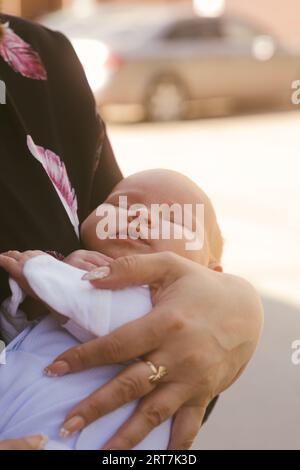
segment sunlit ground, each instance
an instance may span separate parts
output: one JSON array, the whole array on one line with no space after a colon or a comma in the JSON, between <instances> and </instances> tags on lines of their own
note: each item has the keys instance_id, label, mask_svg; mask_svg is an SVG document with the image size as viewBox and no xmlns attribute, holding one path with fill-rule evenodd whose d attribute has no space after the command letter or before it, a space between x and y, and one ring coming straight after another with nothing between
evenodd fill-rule
<instances>
[{"instance_id":1,"label":"sunlit ground","mask_svg":"<svg viewBox=\"0 0 300 470\"><path fill-rule=\"evenodd\" d=\"M252 281L262 294L265 310L265 327L258 350L249 367L238 382L223 394L212 416L199 435L195 444L195 449L299 449L300 397L300 367L291 364L292 341L300 338L300 252L299 248L300 232L300 113L295 112L222 119L214 119L166 125L140 125L124 127L111 127L110 133L117 157L125 174L152 167L169 167L183 172L191 177L206 190L214 202L226 242L224 262L225 270L242 275Z\"/></svg>"},{"instance_id":2,"label":"sunlit ground","mask_svg":"<svg viewBox=\"0 0 300 470\"><path fill-rule=\"evenodd\" d=\"M224 265L226 270L248 277L263 292L279 299L285 300L300 306L300 247L300 113L289 112L219 119L212 119L161 125L142 124L133 126L111 127L110 134L118 160L125 175L148 168L162 167L175 169L186 174L206 190L211 197L216 209L226 243L225 248Z\"/></svg>"}]
</instances>

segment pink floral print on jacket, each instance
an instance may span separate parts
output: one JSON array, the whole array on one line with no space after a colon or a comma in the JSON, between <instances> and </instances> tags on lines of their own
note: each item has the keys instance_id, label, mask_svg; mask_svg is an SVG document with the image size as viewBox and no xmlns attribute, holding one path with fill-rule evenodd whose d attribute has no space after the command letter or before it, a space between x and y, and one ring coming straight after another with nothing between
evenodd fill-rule
<instances>
[{"instance_id":1,"label":"pink floral print on jacket","mask_svg":"<svg viewBox=\"0 0 300 470\"><path fill-rule=\"evenodd\" d=\"M43 65L39 54L10 28L8 22L7 24L2 25L4 32L2 40L0 43L0 56L11 66L14 71L19 73L25 77L36 80L47 80L47 73Z\"/></svg>"},{"instance_id":2,"label":"pink floral print on jacket","mask_svg":"<svg viewBox=\"0 0 300 470\"><path fill-rule=\"evenodd\" d=\"M74 190L71 185L65 165L55 153L40 146L36 146L31 136L27 136L27 145L32 155L41 163L52 183L69 217L78 237L79 235L79 230L78 207L76 195Z\"/></svg>"}]
</instances>

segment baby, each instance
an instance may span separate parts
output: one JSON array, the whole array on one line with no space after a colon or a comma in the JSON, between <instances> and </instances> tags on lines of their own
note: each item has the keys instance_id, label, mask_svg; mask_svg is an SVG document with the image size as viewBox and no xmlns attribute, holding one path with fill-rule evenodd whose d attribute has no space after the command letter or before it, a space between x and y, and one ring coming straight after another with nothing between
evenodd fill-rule
<instances>
[{"instance_id":1,"label":"baby","mask_svg":"<svg viewBox=\"0 0 300 470\"><path fill-rule=\"evenodd\" d=\"M128 322L135 320L149 313L152 308L150 289L146 286L114 291L96 289L88 280L92 280L95 275L69 265L41 252L31 252L19 256L13 269L6 268L14 279L10 279L12 296L10 304L15 313L25 297L19 285L28 287L56 315L48 315L40 321L29 327L10 343L6 351L6 365L0 366L0 440L42 433L49 437L47 449L94 450L102 448L132 414L138 403L132 402L101 418L76 435L61 435L60 430L65 417L76 404L120 373L127 365L121 364L98 367L90 370L58 378L46 376L42 371L57 356L71 347L109 333ZM81 225L81 238L86 249L99 252L113 259L132 254L142 254L171 251L220 272L223 241L212 204L204 192L186 177L168 170L151 170L134 175L120 182L102 205ZM167 450L172 420L168 420L150 433L135 449L146 449ZM164 209L175 204L188 212L188 217L181 218ZM153 208L158 208L159 218L154 221ZM21 274L16 275L16 265Z\"/></svg>"}]
</instances>

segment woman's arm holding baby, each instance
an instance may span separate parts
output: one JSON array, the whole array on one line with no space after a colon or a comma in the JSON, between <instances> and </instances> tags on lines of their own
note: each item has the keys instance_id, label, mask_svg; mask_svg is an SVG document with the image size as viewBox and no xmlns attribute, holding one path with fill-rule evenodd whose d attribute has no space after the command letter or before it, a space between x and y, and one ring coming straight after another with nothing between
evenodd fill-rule
<instances>
[{"instance_id":1,"label":"woman's arm holding baby","mask_svg":"<svg viewBox=\"0 0 300 470\"><path fill-rule=\"evenodd\" d=\"M233 383L245 368L255 349L262 326L262 307L257 294L247 282L233 276L215 272L171 253L162 253L152 255L130 256L113 261L105 266L105 273L110 272L107 278L93 282L97 288L120 289L130 285L148 284L152 287L154 308L149 315L121 327L109 335L79 346L61 355L48 370L55 376L101 365L124 362L140 357L158 366L163 365L170 371L159 386L154 386L148 381L149 369L143 360L127 367L114 379L80 404L67 416L64 426L67 431L76 432L95 420L128 402L137 399L141 400L136 412L108 444L106 448L131 449L164 420L176 414L170 445L171 450L189 448L201 425L206 410L213 399ZM8 271L18 281L17 265L22 268L22 262L0 255L0 265ZM103 270L92 272L94 278L103 277ZM23 260L40 253L19 254Z\"/></svg>"},{"instance_id":2,"label":"woman's arm holding baby","mask_svg":"<svg viewBox=\"0 0 300 470\"><path fill-rule=\"evenodd\" d=\"M185 449L190 447L199 430L209 403L236 380L244 369L254 353L261 331L263 320L262 306L259 297L251 285L237 277L215 272L171 253L160 253L151 255L131 256L117 259L110 264L110 274L104 279L93 282L98 288L119 289L127 286L148 284L152 287L154 307L151 313L145 317L122 327L107 336L79 346L61 355L49 369L54 374L62 375L100 365L124 362L139 357L151 362L157 366L162 365L168 368L169 373L157 387L150 387L145 372L145 364L140 362L130 366L108 384L96 391L79 405L67 416L64 427L68 432L76 432L95 420L126 403L135 399L141 399L136 412L107 444L107 449L131 449L163 421L176 414L169 449ZM104 277L101 269L98 277Z\"/></svg>"}]
</instances>

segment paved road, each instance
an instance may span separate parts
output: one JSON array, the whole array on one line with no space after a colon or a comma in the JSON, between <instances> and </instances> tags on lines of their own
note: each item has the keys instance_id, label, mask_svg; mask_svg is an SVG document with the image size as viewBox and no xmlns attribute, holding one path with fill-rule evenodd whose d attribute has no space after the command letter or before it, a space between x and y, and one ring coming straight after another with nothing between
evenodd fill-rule
<instances>
[{"instance_id":1,"label":"paved road","mask_svg":"<svg viewBox=\"0 0 300 470\"><path fill-rule=\"evenodd\" d=\"M176 169L190 176L208 192L214 202L226 242L224 264L225 270L245 276L253 282L263 295L266 312L266 324L262 340L256 355L250 366L239 382L224 394L210 421L199 435L195 448L208 449L277 449L300 448L299 426L300 422L300 368L291 364L291 341L300 338L300 251L299 247L300 231L300 150L299 146L300 126L300 112L289 112L218 119L212 119L175 124L155 125L113 126L109 130L113 145L125 175L147 168L163 167Z\"/></svg>"}]
</instances>

